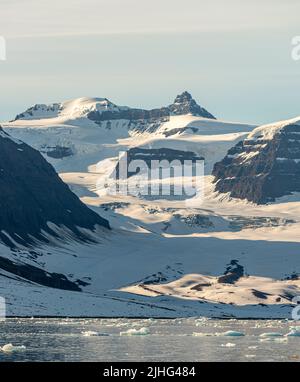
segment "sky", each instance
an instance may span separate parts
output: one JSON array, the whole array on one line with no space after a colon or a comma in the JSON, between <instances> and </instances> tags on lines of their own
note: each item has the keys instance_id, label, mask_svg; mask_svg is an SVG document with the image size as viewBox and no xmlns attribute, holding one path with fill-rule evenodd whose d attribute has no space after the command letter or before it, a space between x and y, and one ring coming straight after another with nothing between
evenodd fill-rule
<instances>
[{"instance_id":1,"label":"sky","mask_svg":"<svg viewBox=\"0 0 300 382\"><path fill-rule=\"evenodd\" d=\"M300 62L292 59L292 38L300 35L300 0L292 0L106 0L0 0L0 35L6 39L7 61L0 61L0 121L8 120L36 103L53 103L84 96L109 98L113 102L134 107L153 108L171 104L178 93L188 90L199 103L220 119L260 124L300 116L299 90L300 86Z\"/></svg>"}]
</instances>

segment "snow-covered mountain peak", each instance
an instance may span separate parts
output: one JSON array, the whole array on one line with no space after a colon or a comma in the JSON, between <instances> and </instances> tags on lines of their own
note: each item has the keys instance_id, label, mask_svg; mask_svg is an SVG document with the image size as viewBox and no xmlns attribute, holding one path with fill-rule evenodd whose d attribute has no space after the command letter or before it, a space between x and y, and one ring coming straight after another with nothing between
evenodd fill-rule
<instances>
[{"instance_id":1,"label":"snow-covered mountain peak","mask_svg":"<svg viewBox=\"0 0 300 382\"><path fill-rule=\"evenodd\" d=\"M84 97L76 99L69 101L67 101L62 104L62 110L61 115L71 119L84 117L88 116L92 112L99 112L100 114L104 112L118 112L122 110L128 110L128 107L121 107L116 105L106 98L95 98Z\"/></svg>"},{"instance_id":2,"label":"snow-covered mountain peak","mask_svg":"<svg viewBox=\"0 0 300 382\"><path fill-rule=\"evenodd\" d=\"M31 107L24 112L16 116L15 121L22 120L28 121L37 120L60 118L65 121L83 118L87 118L93 121L127 120L131 121L140 120L158 120L172 116L181 115L191 115L205 118L214 119L216 118L200 105L192 98L191 94L186 91L176 97L174 103L166 107L162 107L157 109L148 110L117 105L106 98L96 98L86 97L78 98L59 103L53 103L48 105L44 104L37 104Z\"/></svg>"},{"instance_id":3,"label":"snow-covered mountain peak","mask_svg":"<svg viewBox=\"0 0 300 382\"><path fill-rule=\"evenodd\" d=\"M73 119L85 117L91 112L98 112L100 113L108 111L113 112L118 112L122 110L127 110L130 108L117 106L106 98L100 98L82 97L59 103L54 103L49 105L43 104L37 104L31 107L24 112L16 116L15 120L28 120L43 119L56 118L61 117L65 119Z\"/></svg>"}]
</instances>

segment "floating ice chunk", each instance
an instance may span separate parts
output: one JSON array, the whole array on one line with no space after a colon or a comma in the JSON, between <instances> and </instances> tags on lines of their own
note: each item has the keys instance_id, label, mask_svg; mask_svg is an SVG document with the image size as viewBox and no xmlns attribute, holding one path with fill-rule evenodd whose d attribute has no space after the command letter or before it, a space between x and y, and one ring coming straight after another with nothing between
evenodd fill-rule
<instances>
[{"instance_id":1,"label":"floating ice chunk","mask_svg":"<svg viewBox=\"0 0 300 382\"><path fill-rule=\"evenodd\" d=\"M120 332L120 336L128 336L141 335L141 336L145 335L149 335L150 333L149 329L145 327L143 327L139 329L130 329L124 332Z\"/></svg>"},{"instance_id":2,"label":"floating ice chunk","mask_svg":"<svg viewBox=\"0 0 300 382\"><path fill-rule=\"evenodd\" d=\"M109 334L105 333L101 333L94 331L86 331L82 332L83 336L87 337L96 336L109 336Z\"/></svg>"},{"instance_id":3,"label":"floating ice chunk","mask_svg":"<svg viewBox=\"0 0 300 382\"><path fill-rule=\"evenodd\" d=\"M196 326L201 326L205 324L209 321L209 318L205 317L202 317L197 319L196 320L195 322Z\"/></svg>"},{"instance_id":4,"label":"floating ice chunk","mask_svg":"<svg viewBox=\"0 0 300 382\"><path fill-rule=\"evenodd\" d=\"M157 321L153 318L151 317L146 320L146 321L150 323L154 323Z\"/></svg>"},{"instance_id":5,"label":"floating ice chunk","mask_svg":"<svg viewBox=\"0 0 300 382\"><path fill-rule=\"evenodd\" d=\"M182 319L175 319L174 322L176 324L182 324Z\"/></svg>"},{"instance_id":6,"label":"floating ice chunk","mask_svg":"<svg viewBox=\"0 0 300 382\"><path fill-rule=\"evenodd\" d=\"M264 337L260 339L260 342L266 342L271 341L279 343L286 343L287 341L287 337L276 337L272 336L274 337Z\"/></svg>"},{"instance_id":7,"label":"floating ice chunk","mask_svg":"<svg viewBox=\"0 0 300 382\"><path fill-rule=\"evenodd\" d=\"M220 335L226 336L237 337L245 336L245 334L241 332L235 331L230 331L232 330L225 332Z\"/></svg>"},{"instance_id":8,"label":"floating ice chunk","mask_svg":"<svg viewBox=\"0 0 300 382\"><path fill-rule=\"evenodd\" d=\"M233 343L226 343L228 344L223 344L220 346L225 347L234 347L237 345Z\"/></svg>"},{"instance_id":9,"label":"floating ice chunk","mask_svg":"<svg viewBox=\"0 0 300 382\"><path fill-rule=\"evenodd\" d=\"M0 346L1 351L4 352L8 353L12 352L25 351L26 349L26 347L22 345L23 346L14 346L14 345L10 343L5 345L1 348Z\"/></svg>"},{"instance_id":10,"label":"floating ice chunk","mask_svg":"<svg viewBox=\"0 0 300 382\"><path fill-rule=\"evenodd\" d=\"M281 337L284 335L278 332L269 332L267 333L263 333L259 336L263 338L276 337Z\"/></svg>"},{"instance_id":11,"label":"floating ice chunk","mask_svg":"<svg viewBox=\"0 0 300 382\"><path fill-rule=\"evenodd\" d=\"M248 346L248 349L257 349L258 346Z\"/></svg>"},{"instance_id":12,"label":"floating ice chunk","mask_svg":"<svg viewBox=\"0 0 300 382\"><path fill-rule=\"evenodd\" d=\"M107 327L116 327L114 328L124 327L133 326L136 324L132 323L134 324L127 322L118 322L106 323L106 322L103 324Z\"/></svg>"},{"instance_id":13,"label":"floating ice chunk","mask_svg":"<svg viewBox=\"0 0 300 382\"><path fill-rule=\"evenodd\" d=\"M245 354L245 357L248 358L254 358L257 356L254 354Z\"/></svg>"},{"instance_id":14,"label":"floating ice chunk","mask_svg":"<svg viewBox=\"0 0 300 382\"><path fill-rule=\"evenodd\" d=\"M215 336L219 337L220 336L237 337L245 336L245 334L241 332L233 331L227 331L223 333L211 333L199 332L195 332L194 331L193 336L205 337L206 336Z\"/></svg>"},{"instance_id":15,"label":"floating ice chunk","mask_svg":"<svg viewBox=\"0 0 300 382\"><path fill-rule=\"evenodd\" d=\"M201 332L195 332L194 331L193 336L202 337L210 336L214 336L214 334Z\"/></svg>"}]
</instances>

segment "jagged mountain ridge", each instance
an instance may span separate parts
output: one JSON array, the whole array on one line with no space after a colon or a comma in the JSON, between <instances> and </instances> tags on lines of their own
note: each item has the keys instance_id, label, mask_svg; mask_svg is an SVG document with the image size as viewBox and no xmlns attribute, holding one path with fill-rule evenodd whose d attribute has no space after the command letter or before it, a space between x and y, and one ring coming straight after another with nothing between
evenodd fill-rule
<instances>
[{"instance_id":1,"label":"jagged mountain ridge","mask_svg":"<svg viewBox=\"0 0 300 382\"><path fill-rule=\"evenodd\" d=\"M300 191L300 118L296 118L288 121L278 122L280 123L260 127L256 129L244 140L240 142L229 151L227 155L222 161L215 164L213 174L215 176L216 190L222 193L230 193L231 197L243 199L259 204L263 204L274 201L277 198L295 193Z\"/></svg>"},{"instance_id":2,"label":"jagged mountain ridge","mask_svg":"<svg viewBox=\"0 0 300 382\"><path fill-rule=\"evenodd\" d=\"M16 116L15 120L26 119L39 119L61 117L72 119L76 118L85 117L97 123L105 121L120 120L128 120L132 121L145 120L159 120L163 118L167 118L173 115L184 115L189 114L205 118L215 119L215 117L205 109L196 103L191 94L186 91L176 97L174 103L166 107L148 110L117 105L105 98L81 98L61 103L55 103L50 105L38 104L28 109L24 112Z\"/></svg>"},{"instance_id":3,"label":"jagged mountain ridge","mask_svg":"<svg viewBox=\"0 0 300 382\"><path fill-rule=\"evenodd\" d=\"M59 235L48 225L51 223L59 227L65 227L73 233L76 238L86 240L87 236L81 232L80 228L93 230L96 225L109 228L109 223L82 203L78 198L59 177L52 166L44 159L40 153L21 141L13 140L0 126L0 211L0 240L11 247L14 242L26 245L37 239L43 241L47 240L44 233L57 237Z\"/></svg>"}]
</instances>

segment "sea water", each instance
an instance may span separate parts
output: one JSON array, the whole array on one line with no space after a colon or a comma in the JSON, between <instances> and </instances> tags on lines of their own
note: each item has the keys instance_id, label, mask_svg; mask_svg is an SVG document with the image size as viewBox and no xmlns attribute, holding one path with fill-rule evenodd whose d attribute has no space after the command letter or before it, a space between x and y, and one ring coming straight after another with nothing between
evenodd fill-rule
<instances>
[{"instance_id":1,"label":"sea water","mask_svg":"<svg viewBox=\"0 0 300 382\"><path fill-rule=\"evenodd\" d=\"M123 361L268 361L300 361L300 325L292 321L278 320L216 320L203 318L171 319L89 319L33 318L19 319L15 318L0 322L0 361L104 361L108 362Z\"/></svg>"}]
</instances>

